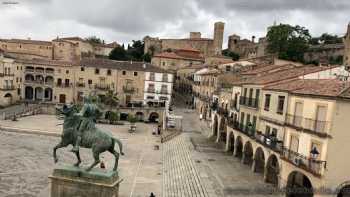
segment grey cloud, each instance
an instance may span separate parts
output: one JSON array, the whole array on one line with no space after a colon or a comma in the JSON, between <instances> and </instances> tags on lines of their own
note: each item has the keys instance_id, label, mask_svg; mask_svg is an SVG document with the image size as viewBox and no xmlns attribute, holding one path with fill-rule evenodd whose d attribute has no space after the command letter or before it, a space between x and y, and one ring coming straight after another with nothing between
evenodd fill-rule
<instances>
[{"instance_id":1,"label":"grey cloud","mask_svg":"<svg viewBox=\"0 0 350 197\"><path fill-rule=\"evenodd\" d=\"M109 41L116 40L120 42L127 42L133 39L141 39L146 35L166 37L179 37L188 36L188 31L201 31L203 36L211 37L213 33L213 23L220 20L225 22L225 41L227 36L234 33L239 34L244 38L249 38L253 35L258 36L265 36L266 28L275 22L298 24L309 28L313 36L324 32L337 33L343 33L349 20L347 13L350 11L350 1L346 0L220 0L132 0L125 1L121 0L103 0L95 1L73 0L13 0L19 2L19 5L11 6L0 5L0 22L3 26L0 30L0 38L4 35L23 36L51 39L53 35L76 35L80 36L97 35Z\"/></svg>"}]
</instances>

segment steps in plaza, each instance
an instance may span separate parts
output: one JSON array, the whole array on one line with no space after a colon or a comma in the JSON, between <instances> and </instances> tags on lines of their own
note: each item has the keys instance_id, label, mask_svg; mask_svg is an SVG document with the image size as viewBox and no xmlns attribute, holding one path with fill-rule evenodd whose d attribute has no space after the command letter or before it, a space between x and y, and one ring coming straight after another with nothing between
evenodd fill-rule
<instances>
[{"instance_id":1,"label":"steps in plaza","mask_svg":"<svg viewBox=\"0 0 350 197\"><path fill-rule=\"evenodd\" d=\"M181 134L181 130L168 130L164 131L161 137L161 143L164 143L168 141Z\"/></svg>"},{"instance_id":2,"label":"steps in plaza","mask_svg":"<svg viewBox=\"0 0 350 197\"><path fill-rule=\"evenodd\" d=\"M209 197L205 189L202 185L199 175L195 167L194 161L192 160L190 152L193 151L193 147L190 141L183 134L174 137L173 139L163 143L163 193L163 197Z\"/></svg>"}]
</instances>

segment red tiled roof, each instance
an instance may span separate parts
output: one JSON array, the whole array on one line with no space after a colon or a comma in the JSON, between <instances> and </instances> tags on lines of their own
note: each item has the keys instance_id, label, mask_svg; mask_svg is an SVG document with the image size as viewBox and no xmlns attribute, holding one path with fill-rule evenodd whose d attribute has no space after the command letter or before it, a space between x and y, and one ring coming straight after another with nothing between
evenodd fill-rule
<instances>
[{"instance_id":1,"label":"red tiled roof","mask_svg":"<svg viewBox=\"0 0 350 197\"><path fill-rule=\"evenodd\" d=\"M283 70L288 69L295 68L296 66L292 64L276 65L272 64L274 65L270 65L260 66L254 69L250 70L248 70L242 73L242 74L247 75L255 75L261 73L270 72L274 72Z\"/></svg>"},{"instance_id":2,"label":"red tiled roof","mask_svg":"<svg viewBox=\"0 0 350 197\"><path fill-rule=\"evenodd\" d=\"M154 55L154 57L164 58L177 59L193 60L200 61L204 61L204 58L199 54L187 53L181 52L183 53L179 54L175 52L164 52Z\"/></svg>"},{"instance_id":3,"label":"red tiled roof","mask_svg":"<svg viewBox=\"0 0 350 197\"><path fill-rule=\"evenodd\" d=\"M265 87L264 89L268 90L283 91L289 92L295 94L309 95L322 96L327 96L334 97L339 96L342 92L350 87L350 82L346 81L342 81L334 79L299 79L291 81L290 81L277 84Z\"/></svg>"},{"instance_id":4,"label":"red tiled roof","mask_svg":"<svg viewBox=\"0 0 350 197\"><path fill-rule=\"evenodd\" d=\"M292 80L304 75L326 70L337 67L338 66L328 67L324 67L316 66L304 65L306 66L291 68L293 69L288 69L271 73L265 73L260 76L254 77L252 77L244 83L247 84L267 85L270 84L279 82L287 80Z\"/></svg>"}]
</instances>

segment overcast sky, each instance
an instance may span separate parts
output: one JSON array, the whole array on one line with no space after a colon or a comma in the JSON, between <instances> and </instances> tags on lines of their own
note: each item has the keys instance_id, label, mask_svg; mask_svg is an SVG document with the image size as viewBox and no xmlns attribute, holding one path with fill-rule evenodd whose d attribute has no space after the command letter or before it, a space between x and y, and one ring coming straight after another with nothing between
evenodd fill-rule
<instances>
[{"instance_id":1,"label":"overcast sky","mask_svg":"<svg viewBox=\"0 0 350 197\"><path fill-rule=\"evenodd\" d=\"M51 40L57 36L75 36L86 37L92 35L100 37L108 42L115 41L123 44L132 40L141 39L146 35L162 37L187 37L189 31L200 31L204 37L212 37L214 21L225 21L225 46L227 42L227 36L235 33L244 38L249 38L253 35L260 37L266 35L266 28L275 22L280 23L298 24L307 27L313 36L317 36L324 32L335 34L344 34L350 18L350 0L95 0L0 0L0 38L25 38Z\"/></svg>"}]
</instances>

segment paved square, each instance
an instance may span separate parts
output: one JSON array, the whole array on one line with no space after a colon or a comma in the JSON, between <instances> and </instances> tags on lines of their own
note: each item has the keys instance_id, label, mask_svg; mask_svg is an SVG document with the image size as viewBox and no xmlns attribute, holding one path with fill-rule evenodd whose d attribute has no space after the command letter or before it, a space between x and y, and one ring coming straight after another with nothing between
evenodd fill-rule
<instances>
[{"instance_id":1,"label":"paved square","mask_svg":"<svg viewBox=\"0 0 350 197\"><path fill-rule=\"evenodd\" d=\"M29 196L49 197L49 181L48 177L51 173L55 165L52 158L52 148L61 140L57 137L16 133L0 131L0 197L11 196ZM98 127L111 131L115 136L120 138L125 146L125 156L120 157L119 164L120 176L125 180L121 183L120 192L120 196L124 197L135 196L143 197L153 191L157 196L161 196L161 183L162 171L161 150L154 150L154 145L160 145L160 138L152 135L152 130L155 125L137 123L137 132L132 134L128 132L128 125L119 126L103 125L98 125ZM30 128L53 132L59 132L59 127L52 126L59 123L54 116L39 115L24 118L16 122L8 121L6 126L14 126L22 128ZM74 154L69 152L71 147L58 150L59 161L59 165L68 164L72 164L76 161ZM91 151L87 149L81 149L81 156L83 161L82 166L86 166L93 161ZM101 155L108 168L113 168L114 162L112 155L105 153Z\"/></svg>"}]
</instances>

